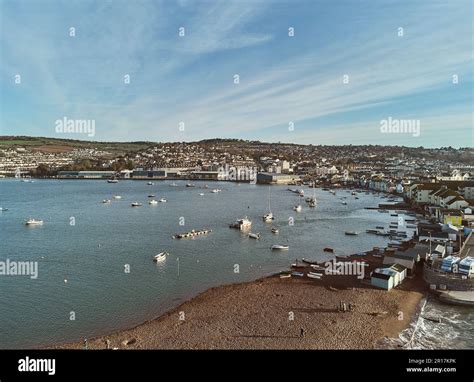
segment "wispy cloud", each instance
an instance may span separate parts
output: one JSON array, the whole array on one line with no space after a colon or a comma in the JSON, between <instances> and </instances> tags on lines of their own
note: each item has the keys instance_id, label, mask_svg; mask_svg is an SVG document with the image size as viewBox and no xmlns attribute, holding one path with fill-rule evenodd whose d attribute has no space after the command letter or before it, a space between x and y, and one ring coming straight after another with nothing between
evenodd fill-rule
<instances>
[{"instance_id":1,"label":"wispy cloud","mask_svg":"<svg viewBox=\"0 0 474 382\"><path fill-rule=\"evenodd\" d=\"M27 6L19 10L3 5L2 48L2 93L37 111L18 119L15 106L2 117L7 124L20 129L38 120L46 136L50 134L45 126L59 116L72 114L97 120L97 138L104 140L154 139L159 140L192 140L219 136L248 137L272 140L318 142L324 134L324 140L351 143L352 139L373 140L369 126L385 114L399 114L428 117L445 105L447 115L437 120L452 124L451 135L438 140L430 137L429 144L458 141L472 125L470 105L472 101L472 25L463 5L469 9L469 2L450 3L388 3L377 8L363 2L347 3L347 10L324 3L302 2L294 3L258 1L159 2L145 1L132 4L116 1L109 3L64 3L64 9L46 12ZM11 84L12 73L23 72L25 80L20 90ZM296 35L293 39L286 35L289 24L296 26ZM72 39L67 36L69 26L77 27L77 37ZM296 131L290 134L286 128L290 120L296 123ZM131 84L125 86L122 79L125 73L131 74ZM186 30L186 37L178 37L178 29L182 25ZM177 130L181 120L187 125L184 133ZM234 73L240 74L240 85L233 84ZM453 73L459 76L460 84L452 84ZM399 26L404 27L404 37L397 36ZM343 84L344 74L349 75L349 83ZM402 138L392 137L393 145Z\"/></svg>"}]
</instances>

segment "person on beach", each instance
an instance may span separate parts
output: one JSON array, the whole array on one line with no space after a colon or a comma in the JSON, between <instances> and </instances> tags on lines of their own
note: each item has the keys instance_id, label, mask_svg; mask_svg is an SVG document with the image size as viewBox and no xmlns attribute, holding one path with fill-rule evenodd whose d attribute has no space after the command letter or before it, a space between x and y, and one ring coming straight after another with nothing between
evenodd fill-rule
<instances>
[{"instance_id":1,"label":"person on beach","mask_svg":"<svg viewBox=\"0 0 474 382\"><path fill-rule=\"evenodd\" d=\"M88 342L86 337L84 340L84 349L87 350L88 348Z\"/></svg>"},{"instance_id":2,"label":"person on beach","mask_svg":"<svg viewBox=\"0 0 474 382\"><path fill-rule=\"evenodd\" d=\"M300 336L302 339L305 335L305 333L304 328L300 328Z\"/></svg>"}]
</instances>

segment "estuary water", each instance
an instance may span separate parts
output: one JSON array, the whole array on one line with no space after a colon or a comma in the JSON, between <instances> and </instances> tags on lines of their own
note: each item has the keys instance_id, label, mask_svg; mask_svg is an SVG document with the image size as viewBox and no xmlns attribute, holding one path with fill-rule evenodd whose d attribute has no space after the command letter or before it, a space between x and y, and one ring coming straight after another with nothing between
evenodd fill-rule
<instances>
[{"instance_id":1,"label":"estuary water","mask_svg":"<svg viewBox=\"0 0 474 382\"><path fill-rule=\"evenodd\" d=\"M366 234L365 230L380 225L386 226L397 218L363 207L376 207L381 200L377 195L360 193L357 200L349 191L339 190L336 195L316 188L317 208L309 209L303 199L288 191L286 186L268 186L219 182L196 183L196 187L186 188L184 180L172 188L171 182L163 181L150 185L143 181L122 181L114 185L98 180L36 180L32 183L9 180L0 180L0 206L9 210L0 213L0 261L38 261L38 277L0 275L0 348L27 348L79 340L133 326L160 315L185 300L211 287L229 283L248 281L286 269L296 258L331 259L333 255L322 252L324 247L333 247L339 255L356 253L387 244L387 238ZM261 240L254 240L237 230L229 228L229 224L247 215L253 222L252 232L261 232ZM172 239L173 234L192 229L212 229L212 234L192 239ZM273 223L281 232L277 235L270 233L271 224L262 221L261 216L268 211L269 193L272 211L276 218ZM152 261L152 256L162 251L170 252L165 262L157 264ZM43 226L26 226L23 221L30 217L44 220ZM272 244L288 244L290 250L278 252L269 250ZM168 202L148 205L149 194L157 195L155 199L166 198ZM303 211L297 214L292 209L297 202L303 204ZM345 236L345 230L361 231L359 236ZM143 202L143 207L130 207L132 201ZM311 195L313 190L305 187L306 196ZM212 188L222 189L220 193L211 193ZM111 199L111 204L103 204L102 199ZM113 199L112 195L120 195L122 199Z\"/></svg>"}]
</instances>

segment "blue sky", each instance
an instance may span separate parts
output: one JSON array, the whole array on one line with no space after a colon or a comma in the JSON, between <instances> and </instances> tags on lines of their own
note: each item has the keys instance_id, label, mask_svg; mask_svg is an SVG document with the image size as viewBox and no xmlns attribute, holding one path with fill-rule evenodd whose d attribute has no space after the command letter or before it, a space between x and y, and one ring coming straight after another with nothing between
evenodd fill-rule
<instances>
[{"instance_id":1,"label":"blue sky","mask_svg":"<svg viewBox=\"0 0 474 382\"><path fill-rule=\"evenodd\" d=\"M107 141L151 140L156 141L190 141L216 137L319 144L379 144L435 147L444 146L473 146L472 0L430 1L349 0L273 1L228 0L222 1L150 0L144 1L0 0L0 59L0 135L24 135L87 139L87 135L55 133L55 121L61 118L95 120L96 140ZM420 120L420 137L399 133L386 134L380 132L380 121L387 118ZM185 28L185 37L178 36L180 26ZM21 74L21 84L14 83L16 74ZM288 36L289 27L294 27L295 37ZM240 84L234 84L234 74L240 75ZM71 27L75 28L76 37L68 36ZM125 74L130 75L130 84L123 83ZM458 75L459 83L453 85L453 74ZM349 75L349 83L343 83L343 75ZM288 130L289 122L294 122L294 131ZM184 131L179 130L179 122L184 122ZM400 26L404 29L402 38L398 34Z\"/></svg>"}]
</instances>

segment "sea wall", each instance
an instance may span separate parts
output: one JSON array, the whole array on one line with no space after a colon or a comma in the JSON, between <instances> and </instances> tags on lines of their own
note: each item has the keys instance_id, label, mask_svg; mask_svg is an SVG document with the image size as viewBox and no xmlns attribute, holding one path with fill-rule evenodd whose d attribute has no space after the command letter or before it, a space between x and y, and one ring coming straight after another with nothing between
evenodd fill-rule
<instances>
[{"instance_id":1,"label":"sea wall","mask_svg":"<svg viewBox=\"0 0 474 382\"><path fill-rule=\"evenodd\" d=\"M445 286L445 289L452 290L467 291L474 291L474 278L463 279L459 276L453 274L449 274L444 272L437 271L425 265L423 269L423 277L426 282L431 285L436 285L436 289L444 289L442 286Z\"/></svg>"}]
</instances>

